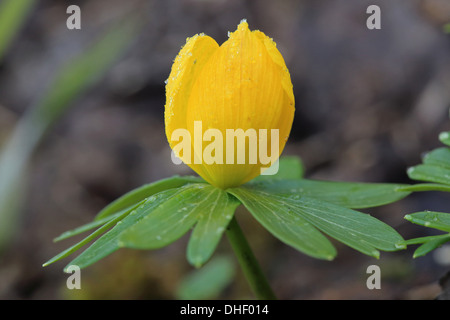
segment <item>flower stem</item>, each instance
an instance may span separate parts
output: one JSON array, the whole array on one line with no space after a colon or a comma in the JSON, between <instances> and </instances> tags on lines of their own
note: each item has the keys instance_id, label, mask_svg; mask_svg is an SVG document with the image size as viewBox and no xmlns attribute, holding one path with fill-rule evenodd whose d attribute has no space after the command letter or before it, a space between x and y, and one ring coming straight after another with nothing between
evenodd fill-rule
<instances>
[{"instance_id":1,"label":"flower stem","mask_svg":"<svg viewBox=\"0 0 450 320\"><path fill-rule=\"evenodd\" d=\"M239 263L249 284L257 299L266 300L275 300L276 298L253 253L235 217L233 217L228 226L226 233L229 241L235 253Z\"/></svg>"}]
</instances>

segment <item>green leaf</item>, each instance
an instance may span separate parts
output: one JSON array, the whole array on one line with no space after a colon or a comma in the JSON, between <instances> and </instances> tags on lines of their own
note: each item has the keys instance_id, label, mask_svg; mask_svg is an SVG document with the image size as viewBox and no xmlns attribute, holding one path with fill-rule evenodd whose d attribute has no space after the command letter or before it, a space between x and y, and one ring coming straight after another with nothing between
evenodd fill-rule
<instances>
[{"instance_id":1,"label":"green leaf","mask_svg":"<svg viewBox=\"0 0 450 320\"><path fill-rule=\"evenodd\" d=\"M450 192L450 185L439 184L429 183L420 183L422 184L418 184L402 187L400 187L396 190L401 191L412 192L429 191L433 191Z\"/></svg>"},{"instance_id":2,"label":"green leaf","mask_svg":"<svg viewBox=\"0 0 450 320\"><path fill-rule=\"evenodd\" d=\"M270 232L281 241L310 256L321 259L332 260L336 254L336 250L327 238L322 234L310 223L286 204L283 198L263 192L259 192L246 187L235 188L227 189L227 191L237 197L255 218L258 221Z\"/></svg>"},{"instance_id":3,"label":"green leaf","mask_svg":"<svg viewBox=\"0 0 450 320\"><path fill-rule=\"evenodd\" d=\"M407 185L397 184L337 182L300 179L300 180L259 181L248 185L248 187L253 188L273 194L288 195L299 195L306 196L345 207L355 209L369 208L387 204L400 200L410 194L410 192L396 190Z\"/></svg>"},{"instance_id":4,"label":"green leaf","mask_svg":"<svg viewBox=\"0 0 450 320\"><path fill-rule=\"evenodd\" d=\"M220 256L214 258L199 270L196 270L189 274L182 280L177 289L176 295L177 299L184 300L204 300L217 298L222 291L229 285L234 278L235 272L235 266L231 259L227 256Z\"/></svg>"},{"instance_id":5,"label":"green leaf","mask_svg":"<svg viewBox=\"0 0 450 320\"><path fill-rule=\"evenodd\" d=\"M35 4L37 0L3 0L0 4L0 61L4 54L25 20L32 8Z\"/></svg>"},{"instance_id":6,"label":"green leaf","mask_svg":"<svg viewBox=\"0 0 450 320\"><path fill-rule=\"evenodd\" d=\"M450 169L450 148L442 147L444 148L439 148L432 151L426 154L423 160L423 163L427 165L442 167L446 169Z\"/></svg>"},{"instance_id":7,"label":"green leaf","mask_svg":"<svg viewBox=\"0 0 450 320\"><path fill-rule=\"evenodd\" d=\"M230 199L228 195L223 191L208 184L192 184L182 187L185 191L172 197L161 204L152 213L147 215L137 223L127 229L120 237L120 242L123 247L138 249L157 249L167 245L173 242L185 234L199 219L203 220L190 243L189 260L195 264L202 262L210 256L218 241L218 237L225 231L226 224L232 216L232 212L236 206L236 202ZM217 205L225 205L225 208L217 209L220 214L214 221L208 220L211 216L211 211L215 209ZM210 226L214 228L208 229L208 222L215 223ZM204 240L211 240L210 244L200 242Z\"/></svg>"},{"instance_id":8,"label":"green leaf","mask_svg":"<svg viewBox=\"0 0 450 320\"><path fill-rule=\"evenodd\" d=\"M450 192L450 148L442 147L431 151L424 156L423 163L408 169L408 176L412 179L421 181L432 182L430 183L423 183L401 188L402 191L435 191ZM450 232L450 214L448 213L429 211L424 211L406 215L404 218L412 223L427 227L433 228L441 231ZM416 244L423 244L417 248L413 256L414 258L423 256L435 249L444 243L450 240L450 234L443 234L445 235L431 236L411 239L404 242L405 245ZM439 135L439 139L446 145L450 145L450 132L443 132Z\"/></svg>"},{"instance_id":9,"label":"green leaf","mask_svg":"<svg viewBox=\"0 0 450 320\"><path fill-rule=\"evenodd\" d=\"M157 193L168 189L180 187L189 183L200 183L204 180L196 177L185 176L185 177L174 176L174 177L163 179L150 184L146 184L128 192L111 203L98 213L95 219L96 220L102 219L121 210L125 209L146 198Z\"/></svg>"},{"instance_id":10,"label":"green leaf","mask_svg":"<svg viewBox=\"0 0 450 320\"><path fill-rule=\"evenodd\" d=\"M159 192L169 189L180 187L189 183L202 183L203 179L188 176L182 177L175 176L170 178L160 180L153 183L147 184L137 188L125 194L111 203L98 213L94 221L70 231L65 232L53 240L56 241L60 241L79 234L97 227L129 210L138 203Z\"/></svg>"},{"instance_id":11,"label":"green leaf","mask_svg":"<svg viewBox=\"0 0 450 320\"><path fill-rule=\"evenodd\" d=\"M405 219L413 223L447 232L450 232L450 213L437 212L431 211L422 211L424 212L419 212L411 214L405 215Z\"/></svg>"},{"instance_id":12,"label":"green leaf","mask_svg":"<svg viewBox=\"0 0 450 320\"><path fill-rule=\"evenodd\" d=\"M209 186L203 189L205 196L205 202L201 204L200 212L197 223L193 231L188 244L187 255L188 260L194 267L199 267L205 263L211 256L214 252L225 230L233 216L236 209L240 204L238 200L224 191L220 189Z\"/></svg>"},{"instance_id":13,"label":"green leaf","mask_svg":"<svg viewBox=\"0 0 450 320\"><path fill-rule=\"evenodd\" d=\"M409 168L407 172L409 177L414 180L425 181L433 182L443 184L450 185L450 169L436 166L421 164L416 166Z\"/></svg>"},{"instance_id":14,"label":"green leaf","mask_svg":"<svg viewBox=\"0 0 450 320\"><path fill-rule=\"evenodd\" d=\"M380 255L376 249L386 251L394 251L405 248L398 243L404 239L392 228L383 222L367 214L321 201L304 197L297 199L290 199L294 208L298 208L299 212L310 222L323 232L345 244L361 252L371 256L377 257Z\"/></svg>"},{"instance_id":15,"label":"green leaf","mask_svg":"<svg viewBox=\"0 0 450 320\"><path fill-rule=\"evenodd\" d=\"M416 249L413 255L413 258L424 256L428 253L434 250L450 240L450 234L446 234L448 235L442 235L441 237L437 238L437 237L424 243Z\"/></svg>"},{"instance_id":16,"label":"green leaf","mask_svg":"<svg viewBox=\"0 0 450 320\"><path fill-rule=\"evenodd\" d=\"M188 259L193 265L198 267L205 263L212 255L221 237L240 202L224 191L204 183L189 183L177 187L173 187L176 181L180 182L180 179L168 180L173 188L161 191L127 208L106 217L63 234L58 239L65 238L105 224L78 243L48 261L45 265L55 262L75 252L98 236L104 234L67 266L77 265L81 268L88 266L122 247L126 247L138 249L157 249L172 243L183 235L198 222L191 237L188 247ZM142 197L142 189L137 192ZM154 186L145 190L154 190ZM194 181L187 178L185 181ZM127 205L131 203L124 201Z\"/></svg>"},{"instance_id":17,"label":"green leaf","mask_svg":"<svg viewBox=\"0 0 450 320\"><path fill-rule=\"evenodd\" d=\"M308 223L303 225L309 227L313 226L339 241L367 255L378 257L379 253L377 249L387 251L394 251L405 247L398 242L403 241L402 237L388 225L369 215L329 203L304 196L290 196L276 195L251 188L232 189L232 193L236 195L255 217L261 218L270 215L274 216L271 221L265 223L265 227L270 230L276 229L278 237L282 236L283 228L279 228L281 220L284 225L294 225L298 219ZM315 241L307 238L302 240L316 246Z\"/></svg>"},{"instance_id":18,"label":"green leaf","mask_svg":"<svg viewBox=\"0 0 450 320\"><path fill-rule=\"evenodd\" d=\"M139 221L159 207L164 203L183 193L186 190L182 187L178 189L171 189L163 191L148 198L140 205L133 210L123 219L117 222L113 228L98 239L89 247L76 258L68 264L66 268L71 265L76 265L82 268L87 267L117 250L121 247L119 237L123 231L127 229Z\"/></svg>"},{"instance_id":19,"label":"green leaf","mask_svg":"<svg viewBox=\"0 0 450 320\"><path fill-rule=\"evenodd\" d=\"M85 238L76 244L65 250L43 264L44 267L49 265L66 257L77 251L90 242L105 232L109 229L115 224L120 221L134 209L130 208L129 210L123 211L118 214L113 216L108 220L102 226ZM77 229L76 231L69 232L71 237L75 232L80 233ZM63 234L61 237L65 236ZM83 227L79 228L82 229Z\"/></svg>"},{"instance_id":20,"label":"green leaf","mask_svg":"<svg viewBox=\"0 0 450 320\"><path fill-rule=\"evenodd\" d=\"M443 143L449 146L450 146L450 132L441 132L439 136L439 140Z\"/></svg>"},{"instance_id":21,"label":"green leaf","mask_svg":"<svg viewBox=\"0 0 450 320\"><path fill-rule=\"evenodd\" d=\"M301 179L304 174L304 168L300 158L295 156L284 156L279 159L273 166L274 167L278 166L278 171L273 175L261 175L257 177L248 183L252 183L260 181L270 180L293 179Z\"/></svg>"},{"instance_id":22,"label":"green leaf","mask_svg":"<svg viewBox=\"0 0 450 320\"><path fill-rule=\"evenodd\" d=\"M423 244L414 251L413 258L415 258L423 256L447 242L450 241L450 234L442 234L444 235L429 236L410 239L403 242L406 245Z\"/></svg>"},{"instance_id":23,"label":"green leaf","mask_svg":"<svg viewBox=\"0 0 450 320\"><path fill-rule=\"evenodd\" d=\"M90 230L94 229L103 225L109 221L122 216L122 214L131 209L127 208L105 218L91 222L76 228L72 230L67 231L63 233L54 239L54 243L55 242L61 241L80 234Z\"/></svg>"},{"instance_id":24,"label":"green leaf","mask_svg":"<svg viewBox=\"0 0 450 320\"><path fill-rule=\"evenodd\" d=\"M405 240L401 243L405 245L410 245L421 244L425 243L429 241L440 239L444 236L445 237L449 236L446 234L442 235L430 236L414 238L406 240Z\"/></svg>"}]
</instances>

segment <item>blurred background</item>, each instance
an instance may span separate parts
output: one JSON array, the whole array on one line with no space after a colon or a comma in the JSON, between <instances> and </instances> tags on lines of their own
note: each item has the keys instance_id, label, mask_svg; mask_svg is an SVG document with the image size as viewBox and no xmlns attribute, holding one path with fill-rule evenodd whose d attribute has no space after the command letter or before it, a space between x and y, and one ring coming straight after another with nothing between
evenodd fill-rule
<instances>
[{"instance_id":1,"label":"blurred background","mask_svg":"<svg viewBox=\"0 0 450 320\"><path fill-rule=\"evenodd\" d=\"M296 113L291 135L284 154L301 156L308 178L347 181L412 183L405 174L408 167L419 163L424 152L440 146L437 134L449 129L450 85L450 36L443 31L443 26L450 21L450 2L446 0L383 1L379 0L280 0L178 0L87 0L83 1L27 0L0 0L0 142L3 151L0 166L0 299L173 299L198 296L183 295L179 287L194 270L185 260L186 237L163 249L154 251L121 250L82 271L82 290L67 290L67 276L62 270L70 258L43 268L42 263L74 243L76 238L53 244L53 239L63 232L91 221L101 208L126 192L143 184L177 174L193 174L186 166L173 166L164 130L165 85L173 60L188 37L203 32L222 43L244 17L252 29L259 29L274 39L290 70L296 99ZM394 253L383 253L378 261L337 243L338 257L331 262L312 259L279 242L243 210L238 210L238 218L279 299L434 299L441 291L438 281L450 268L450 247L444 247L422 258L412 259L413 247ZM403 219L405 214L427 209L450 212L450 200L444 193L416 193L397 203L367 211L394 227L405 239L433 234L433 230L413 225ZM216 253L230 263L229 278L223 279L220 290L203 297L231 299L253 298L236 264L227 241L223 239ZM381 7L381 30L368 30L366 9L371 3ZM381 266L381 290L368 290L366 268L372 264ZM72 4L81 7L81 30L68 30L66 8Z\"/></svg>"}]
</instances>

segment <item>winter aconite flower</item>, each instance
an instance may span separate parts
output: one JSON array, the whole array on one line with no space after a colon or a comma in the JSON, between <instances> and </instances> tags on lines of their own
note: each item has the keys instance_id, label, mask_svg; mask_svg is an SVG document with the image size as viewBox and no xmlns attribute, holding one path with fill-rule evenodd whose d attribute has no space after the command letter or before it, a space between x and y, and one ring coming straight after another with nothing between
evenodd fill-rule
<instances>
[{"instance_id":1,"label":"winter aconite flower","mask_svg":"<svg viewBox=\"0 0 450 320\"><path fill-rule=\"evenodd\" d=\"M229 34L229 39L220 46L211 37L201 34L190 37L175 59L166 87L165 125L167 138L174 153L209 183L222 189L238 186L256 177L266 168L270 167L279 157L289 136L295 111L293 90L289 72L282 56L273 41L260 31L250 31L247 22L243 19L235 32Z\"/></svg>"},{"instance_id":2,"label":"winter aconite flower","mask_svg":"<svg viewBox=\"0 0 450 320\"><path fill-rule=\"evenodd\" d=\"M276 298L255 257L235 214L238 207L242 206L263 227L280 241L311 257L332 260L338 253L331 239L378 259L381 251L397 251L418 240L405 241L395 229L372 216L355 210L380 206L402 199L418 186L404 184L345 182L305 179L301 158L284 157L278 161L290 133L294 115L294 97L290 76L282 56L272 40L259 31L250 31L246 21L242 21L226 42L220 46L210 37L200 34L189 39L176 58L167 82L165 118L166 134L173 152L172 160L177 162L181 159L203 178L188 176L175 176L148 183L129 191L106 206L97 215L94 221L60 235L56 240L62 240L93 229L85 238L56 255L43 265L49 265L70 255L87 245L86 249L67 265L66 272L72 273L74 269L85 268L121 248L153 250L162 248L189 234L186 250L187 262L198 268L209 262L202 274L220 278L221 284L228 284L233 274L226 260L218 260L213 255L225 235L256 298L267 300ZM198 297L197 286L188 281L178 286L189 290L177 290L176 294L181 298L180 291L189 292L188 298ZM431 168L436 156L441 164L447 155L440 152L425 165ZM435 248L433 238L418 249L422 254L428 248ZM409 215L420 224L423 213ZM251 181L259 175L268 173L274 175ZM420 171L421 167L409 172L411 177ZM448 135L442 135L442 141L447 144Z\"/></svg>"}]
</instances>

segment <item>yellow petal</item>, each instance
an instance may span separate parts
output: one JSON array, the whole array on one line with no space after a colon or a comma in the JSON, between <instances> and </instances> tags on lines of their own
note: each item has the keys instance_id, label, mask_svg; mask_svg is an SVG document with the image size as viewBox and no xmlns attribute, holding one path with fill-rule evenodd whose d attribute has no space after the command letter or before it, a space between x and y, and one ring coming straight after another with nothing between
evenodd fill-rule
<instances>
[{"instance_id":1,"label":"yellow petal","mask_svg":"<svg viewBox=\"0 0 450 320\"><path fill-rule=\"evenodd\" d=\"M276 47L276 43L272 39L268 37L262 32L258 30L252 31L264 44L268 53L272 59L274 63L275 63L279 66L281 74L283 88L291 101L293 106L295 101L293 92L293 88L289 72L284 60L280 52Z\"/></svg>"},{"instance_id":2,"label":"yellow petal","mask_svg":"<svg viewBox=\"0 0 450 320\"><path fill-rule=\"evenodd\" d=\"M201 34L187 39L186 43L177 56L172 67L171 72L167 80L166 85L165 125L167 138L172 149L177 142L172 140L172 134L176 129L187 129L186 119L187 107L192 87L201 71L211 56L219 47L215 40L208 36ZM201 167L194 171L203 176ZM182 157L179 155L185 163L191 162L191 160Z\"/></svg>"},{"instance_id":3,"label":"yellow petal","mask_svg":"<svg viewBox=\"0 0 450 320\"><path fill-rule=\"evenodd\" d=\"M283 60L274 43L260 32L250 32L247 22L242 22L238 28L220 48L214 51L201 71L192 87L189 98L186 116L187 125L190 132L194 133L194 121L202 121L203 131L212 128L219 129L225 138L227 129L253 129L257 131L261 129L279 129L279 154L283 149L291 128L294 114L294 101L289 74ZM239 185L248 181L260 174L262 165L258 164L219 164L190 166L210 183L219 187L225 188Z\"/></svg>"},{"instance_id":4,"label":"yellow petal","mask_svg":"<svg viewBox=\"0 0 450 320\"><path fill-rule=\"evenodd\" d=\"M172 148L171 136L173 131L179 128L186 128L186 118L187 106L192 87L199 74L211 56L219 47L215 40L208 36L201 34L187 39L186 43L177 56L172 67L169 77L166 84L166 96L165 117L166 135Z\"/></svg>"},{"instance_id":5,"label":"yellow petal","mask_svg":"<svg viewBox=\"0 0 450 320\"><path fill-rule=\"evenodd\" d=\"M190 167L211 184L223 188L237 186L246 182L260 174L262 169L271 165L264 163L260 157L261 140L259 135L264 128L269 136L266 147L268 156L273 153L271 161L281 154L291 129L294 113L294 98L290 76L283 59L274 42L259 31L250 32L247 22L243 21L220 48L212 38L202 35L197 35L189 39L176 58L166 86L166 108L165 115L166 133L171 147ZM242 149L235 145L229 148L228 133L230 129L249 133L251 144L248 142ZM190 137L188 147L181 152L178 141L171 140L177 129L186 129ZM205 130L214 129L214 134L209 135L213 142L221 142L211 149L213 144L203 141ZM220 163L205 163L204 154L208 152L218 160L222 155ZM236 164L238 156L241 151L246 154L245 164ZM278 134L274 140L270 137L271 129L276 129ZM271 142L278 142L277 149L271 150ZM197 128L198 123L202 127L199 134Z\"/></svg>"}]
</instances>

